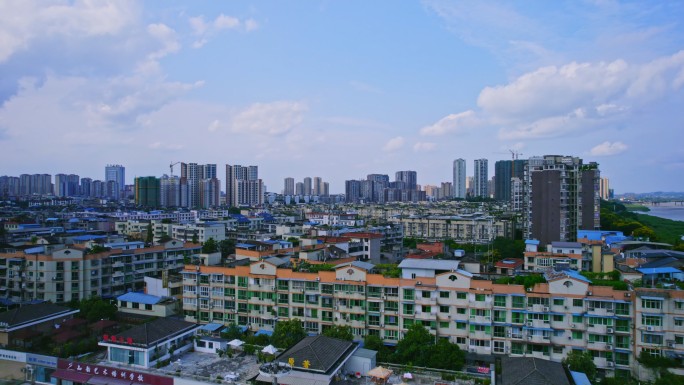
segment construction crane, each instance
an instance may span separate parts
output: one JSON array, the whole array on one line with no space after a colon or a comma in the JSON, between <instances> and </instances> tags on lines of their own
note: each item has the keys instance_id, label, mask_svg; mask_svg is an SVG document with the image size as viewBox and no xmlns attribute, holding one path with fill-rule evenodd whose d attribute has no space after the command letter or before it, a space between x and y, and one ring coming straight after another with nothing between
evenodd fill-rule
<instances>
[{"instance_id":1,"label":"construction crane","mask_svg":"<svg viewBox=\"0 0 684 385\"><path fill-rule=\"evenodd\" d=\"M519 156L524 155L516 150L510 150L509 148L509 152L510 152L512 156L512 160L516 160L519 159Z\"/></svg>"},{"instance_id":2,"label":"construction crane","mask_svg":"<svg viewBox=\"0 0 684 385\"><path fill-rule=\"evenodd\" d=\"M170 167L170 176L173 176L173 167L178 164L182 162L179 161L177 162L172 162L169 167Z\"/></svg>"}]
</instances>

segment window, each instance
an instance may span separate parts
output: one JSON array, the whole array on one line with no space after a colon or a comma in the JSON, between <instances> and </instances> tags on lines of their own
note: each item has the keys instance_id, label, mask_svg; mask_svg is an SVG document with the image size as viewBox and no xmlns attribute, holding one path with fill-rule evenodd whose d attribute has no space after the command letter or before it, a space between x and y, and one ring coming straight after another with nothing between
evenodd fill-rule
<instances>
[{"instance_id":1,"label":"window","mask_svg":"<svg viewBox=\"0 0 684 385\"><path fill-rule=\"evenodd\" d=\"M442 313L449 313L449 306L439 306L439 312Z\"/></svg>"},{"instance_id":2,"label":"window","mask_svg":"<svg viewBox=\"0 0 684 385\"><path fill-rule=\"evenodd\" d=\"M450 328L449 327L449 322L440 321L439 324L439 328L446 329Z\"/></svg>"},{"instance_id":3,"label":"window","mask_svg":"<svg viewBox=\"0 0 684 385\"><path fill-rule=\"evenodd\" d=\"M525 306L525 297L523 296L516 296L512 297L512 307L515 308L524 308Z\"/></svg>"},{"instance_id":4,"label":"window","mask_svg":"<svg viewBox=\"0 0 684 385\"><path fill-rule=\"evenodd\" d=\"M450 292L448 291L440 291L440 298L449 298L449 296Z\"/></svg>"},{"instance_id":5,"label":"window","mask_svg":"<svg viewBox=\"0 0 684 385\"><path fill-rule=\"evenodd\" d=\"M414 313L414 304L403 304L403 313L406 315L413 315Z\"/></svg>"},{"instance_id":6,"label":"window","mask_svg":"<svg viewBox=\"0 0 684 385\"><path fill-rule=\"evenodd\" d=\"M150 304L146 304L145 306L145 310L151 311L152 309L153 311L153 306Z\"/></svg>"},{"instance_id":7,"label":"window","mask_svg":"<svg viewBox=\"0 0 684 385\"><path fill-rule=\"evenodd\" d=\"M457 308L456 311L457 309L457 314L466 314L466 309L464 308Z\"/></svg>"},{"instance_id":8,"label":"window","mask_svg":"<svg viewBox=\"0 0 684 385\"><path fill-rule=\"evenodd\" d=\"M495 295L494 298L494 306L501 307L505 307L506 305L506 296L500 295Z\"/></svg>"},{"instance_id":9,"label":"window","mask_svg":"<svg viewBox=\"0 0 684 385\"><path fill-rule=\"evenodd\" d=\"M456 295L457 299L467 299L467 293L463 292L457 292Z\"/></svg>"},{"instance_id":10,"label":"window","mask_svg":"<svg viewBox=\"0 0 684 385\"><path fill-rule=\"evenodd\" d=\"M566 301L562 298L554 298L553 301L553 305L556 306L563 306L565 302Z\"/></svg>"},{"instance_id":11,"label":"window","mask_svg":"<svg viewBox=\"0 0 684 385\"><path fill-rule=\"evenodd\" d=\"M648 326L661 326L662 324L662 318L663 317L642 315L642 324Z\"/></svg>"},{"instance_id":12,"label":"window","mask_svg":"<svg viewBox=\"0 0 684 385\"><path fill-rule=\"evenodd\" d=\"M564 320L564 316L562 315L553 315L553 321L556 322L563 322Z\"/></svg>"},{"instance_id":13,"label":"window","mask_svg":"<svg viewBox=\"0 0 684 385\"><path fill-rule=\"evenodd\" d=\"M675 318L674 321L675 326L684 326L684 319L680 318Z\"/></svg>"},{"instance_id":14,"label":"window","mask_svg":"<svg viewBox=\"0 0 684 385\"><path fill-rule=\"evenodd\" d=\"M421 290L421 298L430 298L431 292L423 290L422 292Z\"/></svg>"},{"instance_id":15,"label":"window","mask_svg":"<svg viewBox=\"0 0 684 385\"><path fill-rule=\"evenodd\" d=\"M653 334L643 333L642 336L642 342L645 343L653 344L662 345L663 341L663 336L661 335L657 335Z\"/></svg>"},{"instance_id":16,"label":"window","mask_svg":"<svg viewBox=\"0 0 684 385\"><path fill-rule=\"evenodd\" d=\"M414 300L414 290L412 289L404 289L403 292L403 299L406 300Z\"/></svg>"},{"instance_id":17,"label":"window","mask_svg":"<svg viewBox=\"0 0 684 385\"><path fill-rule=\"evenodd\" d=\"M661 309L662 305L662 301L661 300L647 299L643 299L642 297L642 308L647 309Z\"/></svg>"},{"instance_id":18,"label":"window","mask_svg":"<svg viewBox=\"0 0 684 385\"><path fill-rule=\"evenodd\" d=\"M573 306L576 307L583 307L583 300L581 299L573 299Z\"/></svg>"}]
</instances>

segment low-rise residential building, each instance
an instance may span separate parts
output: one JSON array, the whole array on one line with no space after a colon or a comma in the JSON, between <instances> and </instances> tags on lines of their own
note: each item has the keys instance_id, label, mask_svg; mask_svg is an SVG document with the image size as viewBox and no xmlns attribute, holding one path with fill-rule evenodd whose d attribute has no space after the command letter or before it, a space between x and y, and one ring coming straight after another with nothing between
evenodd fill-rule
<instances>
[{"instance_id":1,"label":"low-rise residential building","mask_svg":"<svg viewBox=\"0 0 684 385\"><path fill-rule=\"evenodd\" d=\"M174 298L168 297L160 297L142 293L130 292L117 297L118 312L143 315L145 316L166 317L175 314L178 307L178 303Z\"/></svg>"},{"instance_id":2,"label":"low-rise residential building","mask_svg":"<svg viewBox=\"0 0 684 385\"><path fill-rule=\"evenodd\" d=\"M130 290L140 290L144 288L144 276L161 277L166 274L179 272L184 268L185 260L200 251L201 245L174 240L152 247L126 249L115 249L94 253L81 246L45 245L11 253L0 253L0 298L15 302L39 300L61 303L89 298L95 296L109 298L123 294Z\"/></svg>"},{"instance_id":3,"label":"low-rise residential building","mask_svg":"<svg viewBox=\"0 0 684 385\"><path fill-rule=\"evenodd\" d=\"M418 266L402 265L402 278L391 278L373 273L372 265L342 264L334 270L314 273L298 272L263 261L252 262L249 266L188 268L183 273L183 308L187 321L234 323L256 330L273 330L277 320L301 319L307 333L320 333L334 325L350 326L356 339L375 334L389 344L396 344L412 324L420 323L438 338L446 338L469 352L538 358L560 362L572 349L589 350L599 370L635 372L638 365L637 357L643 352L656 355L684 354L684 333L679 332L684 315L684 291L655 289L618 290L608 286L594 286L591 281L573 270L558 271L545 269L546 282L529 287L477 279L471 274L459 269L458 261L412 260L416 262L454 263L452 266L421 266L434 271L417 276Z\"/></svg>"},{"instance_id":4,"label":"low-rise residential building","mask_svg":"<svg viewBox=\"0 0 684 385\"><path fill-rule=\"evenodd\" d=\"M405 237L414 237L431 240L436 240L451 239L457 242L466 243L486 243L498 237L512 238L514 231L512 221L481 215L457 216L431 215L414 215L410 216L403 216L393 219L403 225L404 233Z\"/></svg>"},{"instance_id":5,"label":"low-rise residential building","mask_svg":"<svg viewBox=\"0 0 684 385\"><path fill-rule=\"evenodd\" d=\"M0 314L0 347L5 347L20 344L25 347L29 346L28 342L32 336L39 336L44 333L51 333L55 330L55 326L72 318L75 314L79 313L79 309L74 309L49 303L39 303L41 304L26 305L5 311Z\"/></svg>"},{"instance_id":6,"label":"low-rise residential building","mask_svg":"<svg viewBox=\"0 0 684 385\"><path fill-rule=\"evenodd\" d=\"M114 363L125 364L133 367L152 368L156 363L170 358L172 354L178 354L189 350L193 347L194 337L200 326L196 324L172 318L159 318L155 320L114 335L104 335L98 345L107 348L107 361Z\"/></svg>"}]
</instances>

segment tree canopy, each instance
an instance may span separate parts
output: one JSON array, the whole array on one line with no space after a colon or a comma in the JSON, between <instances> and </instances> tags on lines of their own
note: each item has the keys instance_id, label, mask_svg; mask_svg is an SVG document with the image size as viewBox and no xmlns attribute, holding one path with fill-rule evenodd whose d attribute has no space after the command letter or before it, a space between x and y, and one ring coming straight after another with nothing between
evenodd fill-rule
<instances>
[{"instance_id":1,"label":"tree canopy","mask_svg":"<svg viewBox=\"0 0 684 385\"><path fill-rule=\"evenodd\" d=\"M424 366L429 365L430 350L434 343L434 338L422 324L416 322L408 330L403 339L398 342L393 358L394 361L401 364L410 364L418 366Z\"/></svg>"},{"instance_id":2,"label":"tree canopy","mask_svg":"<svg viewBox=\"0 0 684 385\"><path fill-rule=\"evenodd\" d=\"M207 254L214 253L218 251L219 251L219 246L217 242L212 238L209 238L202 246L201 250L203 254Z\"/></svg>"},{"instance_id":3,"label":"tree canopy","mask_svg":"<svg viewBox=\"0 0 684 385\"><path fill-rule=\"evenodd\" d=\"M77 304L81 314L79 316L84 318L89 322L93 322L102 319L113 319L116 317L117 307L108 301L98 297L92 297L88 299L82 300Z\"/></svg>"},{"instance_id":4,"label":"tree canopy","mask_svg":"<svg viewBox=\"0 0 684 385\"><path fill-rule=\"evenodd\" d=\"M291 320L277 322L273 333L271 339L273 345L279 348L287 349L293 346L307 335L303 328L300 320L296 318Z\"/></svg>"},{"instance_id":5,"label":"tree canopy","mask_svg":"<svg viewBox=\"0 0 684 385\"><path fill-rule=\"evenodd\" d=\"M353 336L351 326L335 325L334 326L327 328L323 331L323 335L328 336L326 337L336 338L349 341L353 341Z\"/></svg>"},{"instance_id":6,"label":"tree canopy","mask_svg":"<svg viewBox=\"0 0 684 385\"><path fill-rule=\"evenodd\" d=\"M588 351L572 350L563 360L563 364L570 370L585 373L592 382L596 376L597 370L595 363L594 363L592 354Z\"/></svg>"}]
</instances>

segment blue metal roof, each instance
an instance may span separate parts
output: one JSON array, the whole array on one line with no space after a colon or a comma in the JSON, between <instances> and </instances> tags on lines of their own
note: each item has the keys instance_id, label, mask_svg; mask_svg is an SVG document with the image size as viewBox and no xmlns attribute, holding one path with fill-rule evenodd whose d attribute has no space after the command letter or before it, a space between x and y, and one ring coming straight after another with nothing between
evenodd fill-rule
<instances>
[{"instance_id":1,"label":"blue metal roof","mask_svg":"<svg viewBox=\"0 0 684 385\"><path fill-rule=\"evenodd\" d=\"M208 323L210 324L203 325L200 329L205 331L214 332L224 327L224 325L223 324L213 323Z\"/></svg>"},{"instance_id":2,"label":"blue metal roof","mask_svg":"<svg viewBox=\"0 0 684 385\"><path fill-rule=\"evenodd\" d=\"M273 331L264 329L259 329L255 334L255 336L263 335L270 336L273 334Z\"/></svg>"},{"instance_id":3,"label":"blue metal roof","mask_svg":"<svg viewBox=\"0 0 684 385\"><path fill-rule=\"evenodd\" d=\"M257 245L242 243L238 243L234 246L247 249L251 248L255 248L256 246Z\"/></svg>"},{"instance_id":4,"label":"blue metal roof","mask_svg":"<svg viewBox=\"0 0 684 385\"><path fill-rule=\"evenodd\" d=\"M535 239L531 239L529 240L525 240L525 244L539 245L540 243L540 241Z\"/></svg>"},{"instance_id":5,"label":"blue metal roof","mask_svg":"<svg viewBox=\"0 0 684 385\"><path fill-rule=\"evenodd\" d=\"M575 279L583 281L591 284L593 282L590 280L586 277L582 275L578 272L574 270L566 270L566 274L570 277L574 278Z\"/></svg>"},{"instance_id":6,"label":"blue metal roof","mask_svg":"<svg viewBox=\"0 0 684 385\"><path fill-rule=\"evenodd\" d=\"M117 297L117 300L122 301L137 303L153 305L159 303L162 297L159 297L142 293L130 292Z\"/></svg>"},{"instance_id":7,"label":"blue metal roof","mask_svg":"<svg viewBox=\"0 0 684 385\"><path fill-rule=\"evenodd\" d=\"M576 385L591 385L591 383L585 373L573 371L570 371L573 380Z\"/></svg>"},{"instance_id":8,"label":"blue metal roof","mask_svg":"<svg viewBox=\"0 0 684 385\"><path fill-rule=\"evenodd\" d=\"M103 239L107 237L103 235L83 235L81 236L77 236L73 238L76 241L88 241L98 239Z\"/></svg>"},{"instance_id":9,"label":"blue metal roof","mask_svg":"<svg viewBox=\"0 0 684 385\"><path fill-rule=\"evenodd\" d=\"M678 273L682 273L682 271L673 267L658 267L654 268L640 268L636 270L644 274L648 275L653 274L663 274Z\"/></svg>"},{"instance_id":10,"label":"blue metal roof","mask_svg":"<svg viewBox=\"0 0 684 385\"><path fill-rule=\"evenodd\" d=\"M38 246L40 247L34 247L26 249L24 251L25 254L35 254L40 253L44 251L44 247L42 246Z\"/></svg>"}]
</instances>

